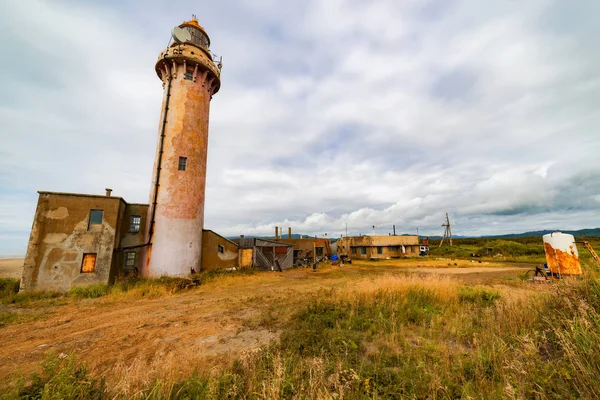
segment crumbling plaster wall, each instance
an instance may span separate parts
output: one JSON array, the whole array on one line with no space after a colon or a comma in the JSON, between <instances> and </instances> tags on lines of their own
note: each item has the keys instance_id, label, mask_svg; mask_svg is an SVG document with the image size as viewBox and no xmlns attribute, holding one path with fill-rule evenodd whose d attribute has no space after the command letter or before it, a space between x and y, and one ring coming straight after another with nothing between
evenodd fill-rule
<instances>
[{"instance_id":1,"label":"crumbling plaster wall","mask_svg":"<svg viewBox=\"0 0 600 400\"><path fill-rule=\"evenodd\" d=\"M21 284L21 290L55 290L64 291L73 286L95 283L109 283L111 276L111 268L115 243L118 238L117 231L120 210L123 201L116 197L59 194L40 192L26 256L24 262ZM84 253L97 253L95 271L90 273L80 273ZM91 209L104 210L102 223L98 225L88 226Z\"/></svg>"},{"instance_id":2,"label":"crumbling plaster wall","mask_svg":"<svg viewBox=\"0 0 600 400\"><path fill-rule=\"evenodd\" d=\"M203 230L202 249L202 271L226 268L237 268L239 265L238 245L210 230ZM223 246L223 253L218 253L218 247L219 245Z\"/></svg>"}]
</instances>

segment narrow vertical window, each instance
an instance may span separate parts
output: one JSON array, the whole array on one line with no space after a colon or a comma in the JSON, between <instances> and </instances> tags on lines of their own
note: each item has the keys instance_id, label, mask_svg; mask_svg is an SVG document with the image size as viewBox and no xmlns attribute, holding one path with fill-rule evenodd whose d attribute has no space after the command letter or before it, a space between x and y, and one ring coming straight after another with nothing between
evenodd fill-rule
<instances>
[{"instance_id":1,"label":"narrow vertical window","mask_svg":"<svg viewBox=\"0 0 600 400\"><path fill-rule=\"evenodd\" d=\"M137 215L132 215L130 219L130 230L128 230L132 233L136 233L140 231L141 220L141 216Z\"/></svg>"},{"instance_id":2,"label":"narrow vertical window","mask_svg":"<svg viewBox=\"0 0 600 400\"><path fill-rule=\"evenodd\" d=\"M218 247L218 253L219 253L223 254L224 252L224 246L223 246L219 244Z\"/></svg>"},{"instance_id":3,"label":"narrow vertical window","mask_svg":"<svg viewBox=\"0 0 600 400\"><path fill-rule=\"evenodd\" d=\"M125 267L128 269L134 268L135 266L136 253L135 251L125 252Z\"/></svg>"},{"instance_id":4,"label":"narrow vertical window","mask_svg":"<svg viewBox=\"0 0 600 400\"><path fill-rule=\"evenodd\" d=\"M83 255L82 267L81 268L81 273L92 273L95 271L96 259L97 254L95 253L87 253Z\"/></svg>"},{"instance_id":5,"label":"narrow vertical window","mask_svg":"<svg viewBox=\"0 0 600 400\"><path fill-rule=\"evenodd\" d=\"M185 157L179 157L178 170L181 171L185 171L187 166L187 158Z\"/></svg>"},{"instance_id":6,"label":"narrow vertical window","mask_svg":"<svg viewBox=\"0 0 600 400\"><path fill-rule=\"evenodd\" d=\"M91 210L90 212L89 223L88 228L92 226L93 225L101 225L103 221L103 210Z\"/></svg>"}]
</instances>

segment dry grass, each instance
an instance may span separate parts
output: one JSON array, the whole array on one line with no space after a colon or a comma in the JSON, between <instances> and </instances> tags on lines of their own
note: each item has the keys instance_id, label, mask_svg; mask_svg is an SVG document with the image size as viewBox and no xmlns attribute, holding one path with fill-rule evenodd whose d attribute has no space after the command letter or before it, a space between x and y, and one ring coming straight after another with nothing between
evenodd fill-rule
<instances>
[{"instance_id":1,"label":"dry grass","mask_svg":"<svg viewBox=\"0 0 600 400\"><path fill-rule=\"evenodd\" d=\"M596 272L578 280L565 280L552 285L534 285L522 281L497 278L490 284L465 284L462 278L406 272L409 268L386 267L382 262L346 268L326 267L315 273L307 271L290 271L284 274L258 274L250 276L219 276L202 286L198 293L190 292L191 301L202 294L229 293L231 297L225 318L240 318L245 325L241 328L255 332L279 332L280 340L259 348L201 358L197 348L188 352L167 351L149 356L122 357L111 364L95 368L82 378L71 372L64 373L68 388L75 393L83 378L94 394L101 389L116 398L255 398L259 399L306 398L324 399L401 398L597 398L600 394L595 381L600 374L600 281ZM98 301L109 305L151 297L168 298L176 294L143 285L129 290L112 292ZM105 388L89 377L107 375L109 367L113 377ZM233 297L237 293L252 294L245 297Z\"/></svg>"}]
</instances>

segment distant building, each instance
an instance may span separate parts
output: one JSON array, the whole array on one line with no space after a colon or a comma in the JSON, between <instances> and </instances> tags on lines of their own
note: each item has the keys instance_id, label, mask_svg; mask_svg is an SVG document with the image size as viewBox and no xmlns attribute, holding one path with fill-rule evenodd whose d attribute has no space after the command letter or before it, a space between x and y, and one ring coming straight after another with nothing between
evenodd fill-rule
<instances>
[{"instance_id":1,"label":"distant building","mask_svg":"<svg viewBox=\"0 0 600 400\"><path fill-rule=\"evenodd\" d=\"M258 238L241 238L237 240L240 250L240 254L239 258L241 267L251 267L255 269L261 270L282 271L293 267L293 247L292 245L266 239Z\"/></svg>"},{"instance_id":2,"label":"distant building","mask_svg":"<svg viewBox=\"0 0 600 400\"><path fill-rule=\"evenodd\" d=\"M128 204L123 198L110 195L109 189L106 195L98 195L46 192L40 191L22 274L21 290L53 290L64 291L74 286L81 286L96 283L108 284L113 282L119 275L136 274L140 271L142 249L146 246L144 235L147 219L148 204ZM201 270L239 267L237 244L209 230L203 230ZM191 263L186 273L198 272Z\"/></svg>"},{"instance_id":3,"label":"distant building","mask_svg":"<svg viewBox=\"0 0 600 400\"><path fill-rule=\"evenodd\" d=\"M340 255L346 255L353 259L379 259L396 258L408 256L418 256L420 252L419 236L357 236L355 237L342 237L337 242L337 253Z\"/></svg>"}]
</instances>

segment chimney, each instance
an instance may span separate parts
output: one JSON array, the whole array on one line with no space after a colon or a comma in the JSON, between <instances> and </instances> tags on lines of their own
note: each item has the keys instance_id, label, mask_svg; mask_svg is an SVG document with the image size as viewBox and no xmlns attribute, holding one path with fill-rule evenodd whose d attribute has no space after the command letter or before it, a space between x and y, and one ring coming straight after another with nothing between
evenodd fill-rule
<instances>
[{"instance_id":1,"label":"chimney","mask_svg":"<svg viewBox=\"0 0 600 400\"><path fill-rule=\"evenodd\" d=\"M108 188L104 189L106 190L106 196L109 197L111 196L112 189Z\"/></svg>"},{"instance_id":2,"label":"chimney","mask_svg":"<svg viewBox=\"0 0 600 400\"><path fill-rule=\"evenodd\" d=\"M288 239L292 239L292 228L290 227L288 227Z\"/></svg>"},{"instance_id":3,"label":"chimney","mask_svg":"<svg viewBox=\"0 0 600 400\"><path fill-rule=\"evenodd\" d=\"M396 236L395 224L394 226L393 224L393 235Z\"/></svg>"},{"instance_id":4,"label":"chimney","mask_svg":"<svg viewBox=\"0 0 600 400\"><path fill-rule=\"evenodd\" d=\"M275 240L278 240L278 228L276 225L275 230Z\"/></svg>"}]
</instances>

